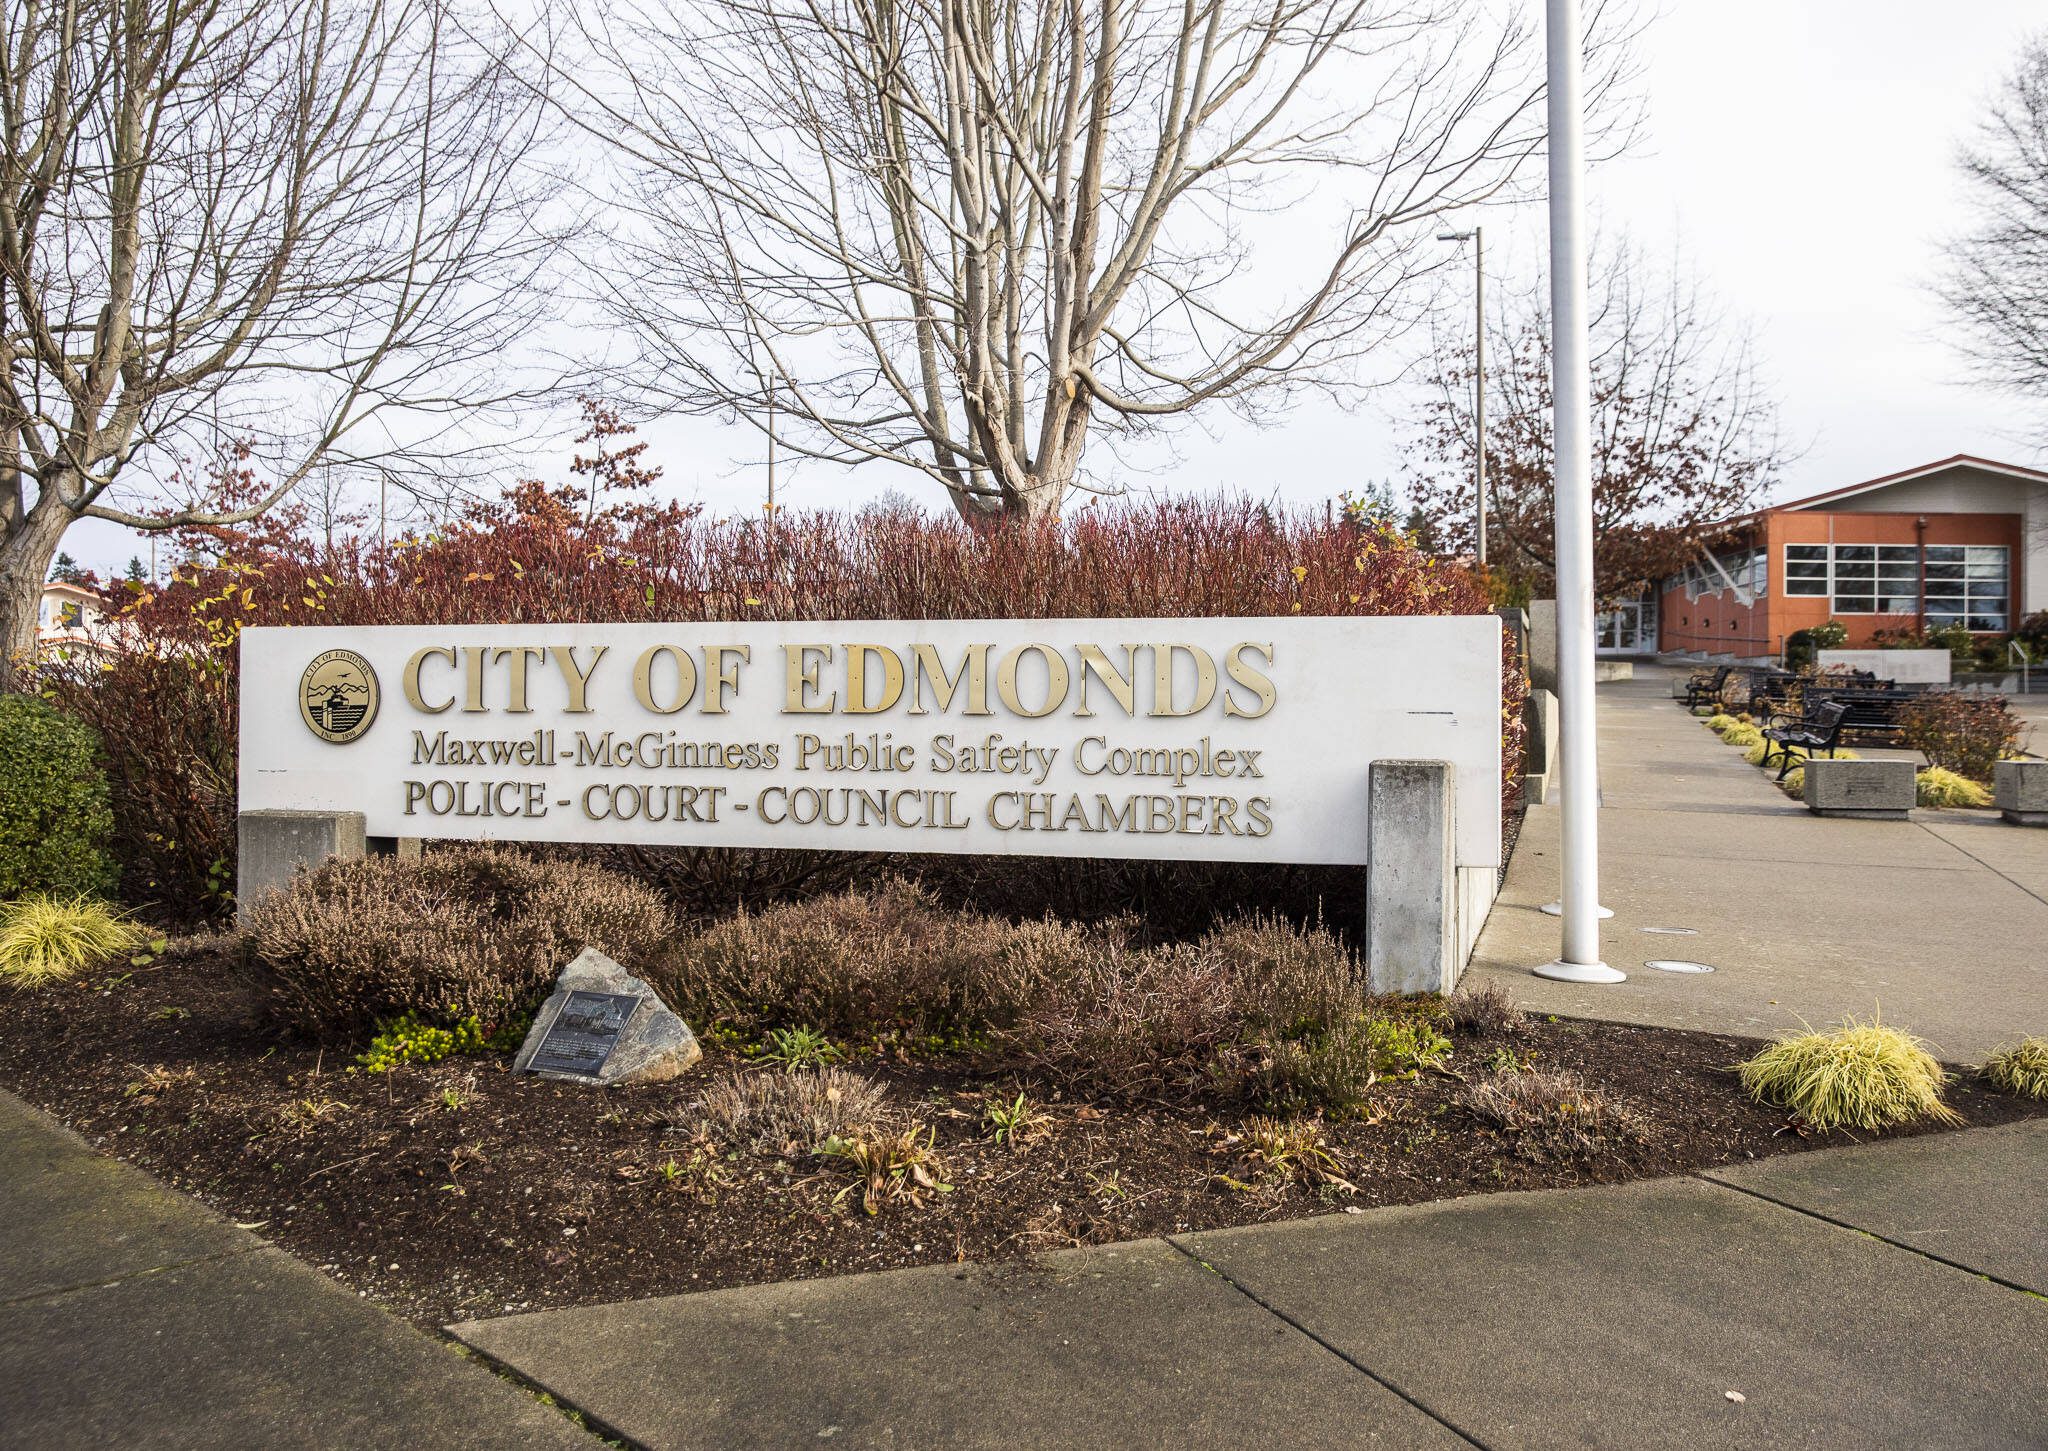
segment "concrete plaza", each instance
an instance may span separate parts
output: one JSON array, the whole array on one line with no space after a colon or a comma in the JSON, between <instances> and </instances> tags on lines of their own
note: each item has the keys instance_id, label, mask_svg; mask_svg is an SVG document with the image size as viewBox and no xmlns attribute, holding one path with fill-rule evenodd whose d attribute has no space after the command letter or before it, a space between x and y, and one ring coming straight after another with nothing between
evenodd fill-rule
<instances>
[{"instance_id":1,"label":"concrete plaza","mask_svg":"<svg viewBox=\"0 0 2048 1451\"><path fill-rule=\"evenodd\" d=\"M1668 671L1639 667L1636 678L1599 686L1601 896L1616 916L1602 925L1603 957L1630 977L1614 987L1558 983L1532 976L1529 969L1559 954L1559 922L1538 909L1559 896L1560 811L1554 804L1531 806L1503 888L1467 970L1466 982L1497 980L1527 1009L1544 1012L1757 1036L1872 1013L1929 1039L1945 1060L1974 1061L2002 1042L2048 1030L2048 831L2007 825L1994 812L1916 810L1908 822L1816 818L1670 700ZM1712 974L1676 974L1645 967L1651 959L1697 960L1714 966Z\"/></svg>"}]
</instances>

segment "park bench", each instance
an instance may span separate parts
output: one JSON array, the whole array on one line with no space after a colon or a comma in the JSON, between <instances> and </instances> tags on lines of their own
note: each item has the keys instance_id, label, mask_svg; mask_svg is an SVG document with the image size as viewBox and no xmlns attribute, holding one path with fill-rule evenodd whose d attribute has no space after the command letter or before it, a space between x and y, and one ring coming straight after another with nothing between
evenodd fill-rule
<instances>
[{"instance_id":1,"label":"park bench","mask_svg":"<svg viewBox=\"0 0 2048 1451\"><path fill-rule=\"evenodd\" d=\"M1824 751L1831 757L1835 752L1851 708L1841 701L1831 699L1808 705L1798 719L1763 729L1765 748L1761 764L1768 769L1774 750L1783 760L1777 779L1783 780L1795 763L1791 750L1795 747L1802 749L1809 758Z\"/></svg>"},{"instance_id":2,"label":"park bench","mask_svg":"<svg viewBox=\"0 0 2048 1451\"><path fill-rule=\"evenodd\" d=\"M1848 707L1843 729L1849 737L1875 736L1890 739L1901 735L1900 714L1903 706L1924 693L1884 682L1871 686L1837 687L1809 691L1810 702L1835 701Z\"/></svg>"},{"instance_id":3,"label":"park bench","mask_svg":"<svg viewBox=\"0 0 2048 1451\"><path fill-rule=\"evenodd\" d=\"M1707 704L1718 704L1720 694L1732 671L1732 667L1723 666L1714 670L1694 672L1687 682L1685 702L1689 710Z\"/></svg>"}]
</instances>

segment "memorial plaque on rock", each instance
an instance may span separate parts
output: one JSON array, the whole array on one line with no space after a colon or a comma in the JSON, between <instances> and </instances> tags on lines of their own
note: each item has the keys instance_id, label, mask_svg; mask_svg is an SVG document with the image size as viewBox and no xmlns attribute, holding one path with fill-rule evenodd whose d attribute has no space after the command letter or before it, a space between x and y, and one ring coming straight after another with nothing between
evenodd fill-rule
<instances>
[{"instance_id":1,"label":"memorial plaque on rock","mask_svg":"<svg viewBox=\"0 0 2048 1451\"><path fill-rule=\"evenodd\" d=\"M562 970L554 992L541 1007L513 1065L514 1071L602 1085L657 1081L678 1075L701 1058L701 1049L689 1027L659 999L653 988L595 949L587 949Z\"/></svg>"},{"instance_id":2,"label":"memorial plaque on rock","mask_svg":"<svg viewBox=\"0 0 2048 1451\"><path fill-rule=\"evenodd\" d=\"M528 1066L532 1068L589 1077L598 1076L615 1049L621 1034L643 1000L630 995L578 991L570 993Z\"/></svg>"}]
</instances>

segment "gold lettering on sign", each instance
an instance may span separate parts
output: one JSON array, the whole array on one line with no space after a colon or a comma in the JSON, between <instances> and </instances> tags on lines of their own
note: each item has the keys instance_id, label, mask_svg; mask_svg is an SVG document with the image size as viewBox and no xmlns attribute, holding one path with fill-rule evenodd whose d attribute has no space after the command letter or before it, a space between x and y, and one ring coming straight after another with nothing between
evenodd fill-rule
<instances>
[{"instance_id":1,"label":"gold lettering on sign","mask_svg":"<svg viewBox=\"0 0 2048 1451\"><path fill-rule=\"evenodd\" d=\"M695 693L697 685L697 670L687 651L677 645L661 644L650 647L637 658L634 670L634 693L640 704L650 712L663 715L677 713L686 707ZM652 675L655 656L667 653L675 663L677 682L673 703L663 706L654 699Z\"/></svg>"},{"instance_id":2,"label":"gold lettering on sign","mask_svg":"<svg viewBox=\"0 0 2048 1451\"><path fill-rule=\"evenodd\" d=\"M705 697L702 714L726 714L725 697L728 691L738 691L738 665L751 662L751 646L710 645L705 647ZM727 656L735 657L733 663L727 663Z\"/></svg>"},{"instance_id":3,"label":"gold lettering on sign","mask_svg":"<svg viewBox=\"0 0 2048 1451\"><path fill-rule=\"evenodd\" d=\"M1275 649L1271 643L1243 642L1232 647L1226 658L1225 669L1233 683L1252 691L1258 708L1247 710L1239 707L1231 693L1226 691L1224 715L1252 719L1264 716L1273 708L1276 698L1274 685L1268 676L1244 660L1247 651L1262 654L1269 668L1275 661Z\"/></svg>"},{"instance_id":4,"label":"gold lettering on sign","mask_svg":"<svg viewBox=\"0 0 2048 1451\"><path fill-rule=\"evenodd\" d=\"M461 651L465 673L465 694L462 709L463 713L483 713L486 709L483 697L483 677L486 649L480 646L464 646Z\"/></svg>"},{"instance_id":5,"label":"gold lettering on sign","mask_svg":"<svg viewBox=\"0 0 2048 1451\"><path fill-rule=\"evenodd\" d=\"M1218 684L1214 661L1205 649L1190 644L1166 644L1153 646L1155 683L1155 692L1151 715L1155 717L1182 717L1198 714L1213 700ZM1175 681L1174 652L1183 652L1190 656L1195 665L1196 679L1194 699L1186 708L1176 707L1173 694Z\"/></svg>"},{"instance_id":6,"label":"gold lettering on sign","mask_svg":"<svg viewBox=\"0 0 2048 1451\"><path fill-rule=\"evenodd\" d=\"M819 676L820 664L831 662L834 657L833 647L826 644L783 645L786 664L786 689L784 713L811 714L830 714L836 708L837 693L827 694L820 703L812 703L811 698L820 688Z\"/></svg>"},{"instance_id":7,"label":"gold lettering on sign","mask_svg":"<svg viewBox=\"0 0 2048 1451\"><path fill-rule=\"evenodd\" d=\"M528 701L528 668L531 661L545 658L546 648L538 646L498 647L490 652L490 660L493 665L510 658L511 664L508 713L532 713Z\"/></svg>"},{"instance_id":8,"label":"gold lettering on sign","mask_svg":"<svg viewBox=\"0 0 2048 1451\"><path fill-rule=\"evenodd\" d=\"M846 645L847 687L848 696L845 714L876 714L891 710L901 698L905 682L902 662L894 650L881 645L850 643ZM871 702L868 696L868 661L871 656L878 658L883 666L880 696Z\"/></svg>"},{"instance_id":9,"label":"gold lettering on sign","mask_svg":"<svg viewBox=\"0 0 2048 1451\"><path fill-rule=\"evenodd\" d=\"M574 656L574 647L564 646L549 647L549 652L559 668L568 691L567 713L592 713L587 701L587 690L590 678L597 665L607 652L608 646L599 644L595 648L589 665L579 669Z\"/></svg>"},{"instance_id":10,"label":"gold lettering on sign","mask_svg":"<svg viewBox=\"0 0 2048 1451\"><path fill-rule=\"evenodd\" d=\"M402 672L403 692L413 709L428 714L437 714L449 710L454 704L453 697L437 705L427 703L422 694L420 677L423 665L430 658L443 658L451 668L456 664L456 652L451 646L424 647L409 658Z\"/></svg>"},{"instance_id":11,"label":"gold lettering on sign","mask_svg":"<svg viewBox=\"0 0 2048 1451\"><path fill-rule=\"evenodd\" d=\"M1125 667L1120 671L1113 665L1100 647L1084 643L1077 648L1081 662L1080 703L1074 714L1078 717L1090 717L1096 714L1088 705L1088 684L1091 676L1099 680L1114 698L1126 716L1135 716L1136 646L1128 644L1118 646L1125 654Z\"/></svg>"},{"instance_id":12,"label":"gold lettering on sign","mask_svg":"<svg viewBox=\"0 0 2048 1451\"><path fill-rule=\"evenodd\" d=\"M1058 710L1065 700L1070 684L1070 671L1062 655L1050 645L1033 642L1015 647L1004 655L997 672L997 693L1005 707L1014 713L1027 718L1042 718ZM1048 677L1046 698L1038 710L1028 709L1022 704L1017 688L1017 671L1025 652L1036 652L1045 663Z\"/></svg>"},{"instance_id":13,"label":"gold lettering on sign","mask_svg":"<svg viewBox=\"0 0 2048 1451\"><path fill-rule=\"evenodd\" d=\"M988 702L988 662L993 646L986 643L967 646L957 671L949 675L936 648L927 642L913 645L912 715L928 714L923 702L924 685L929 681L937 710L943 713L949 710L963 680L967 690L967 703L963 715L992 715Z\"/></svg>"}]
</instances>

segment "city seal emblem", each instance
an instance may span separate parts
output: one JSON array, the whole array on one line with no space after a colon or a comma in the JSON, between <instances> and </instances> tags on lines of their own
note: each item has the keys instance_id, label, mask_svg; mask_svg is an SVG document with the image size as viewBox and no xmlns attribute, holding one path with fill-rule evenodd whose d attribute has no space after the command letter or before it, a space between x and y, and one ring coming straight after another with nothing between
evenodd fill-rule
<instances>
[{"instance_id":1,"label":"city seal emblem","mask_svg":"<svg viewBox=\"0 0 2048 1451\"><path fill-rule=\"evenodd\" d=\"M367 658L346 648L323 652L311 661L301 678L299 696L302 717L309 729L323 740L339 744L351 743L369 730L379 707L379 681Z\"/></svg>"}]
</instances>

